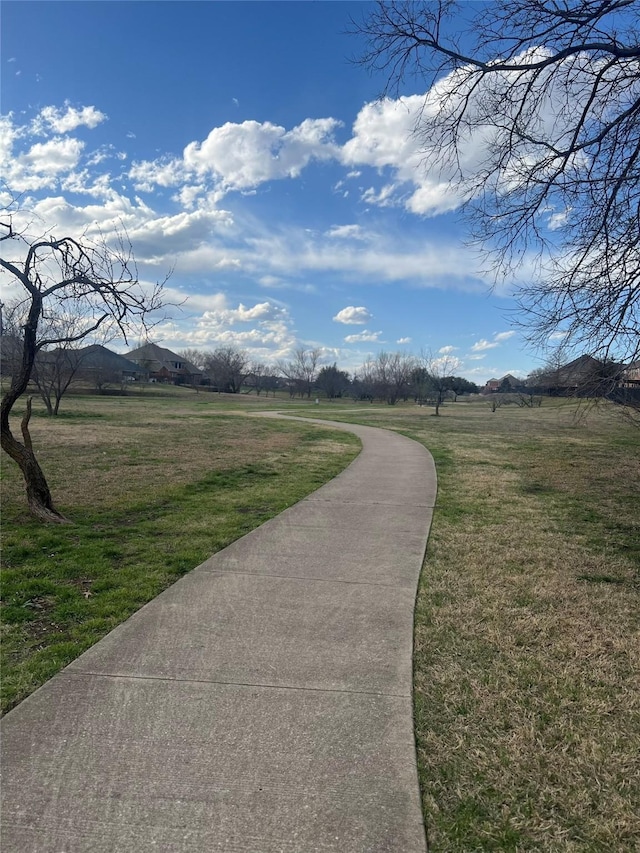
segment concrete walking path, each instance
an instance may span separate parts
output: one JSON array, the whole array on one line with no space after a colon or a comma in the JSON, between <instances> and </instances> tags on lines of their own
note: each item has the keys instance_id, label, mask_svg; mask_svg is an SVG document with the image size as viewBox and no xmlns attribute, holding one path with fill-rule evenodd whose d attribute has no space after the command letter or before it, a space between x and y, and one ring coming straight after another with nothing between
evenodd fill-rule
<instances>
[{"instance_id":1,"label":"concrete walking path","mask_svg":"<svg viewBox=\"0 0 640 853\"><path fill-rule=\"evenodd\" d=\"M426 848L416 770L412 710L412 642L414 601L436 493L434 461L422 445L387 430L319 421L358 434L364 450L348 468L325 486L203 563L131 617L8 714L2 722L2 853L145 853L151 851L254 853L379 853L424 853Z\"/></svg>"}]
</instances>

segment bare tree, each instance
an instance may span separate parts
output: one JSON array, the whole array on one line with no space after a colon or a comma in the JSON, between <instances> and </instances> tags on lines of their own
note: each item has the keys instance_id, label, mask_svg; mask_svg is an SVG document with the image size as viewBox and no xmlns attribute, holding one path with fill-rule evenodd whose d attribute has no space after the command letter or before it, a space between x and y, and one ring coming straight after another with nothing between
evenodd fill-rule
<instances>
[{"instance_id":1,"label":"bare tree","mask_svg":"<svg viewBox=\"0 0 640 853\"><path fill-rule=\"evenodd\" d=\"M187 361L191 363L201 371L204 371L206 366L206 360L207 352L193 348L185 348L180 350L179 350L177 354Z\"/></svg>"},{"instance_id":2,"label":"bare tree","mask_svg":"<svg viewBox=\"0 0 640 853\"><path fill-rule=\"evenodd\" d=\"M282 360L277 363L277 370L285 379L291 398L297 393L302 397L306 395L310 399L317 375L317 367L321 351L317 348L307 350L303 347L299 347L294 351L293 359L287 362Z\"/></svg>"},{"instance_id":3,"label":"bare tree","mask_svg":"<svg viewBox=\"0 0 640 853\"><path fill-rule=\"evenodd\" d=\"M289 393L291 399L298 393L302 396L303 392L302 387L302 380L300 375L298 366L295 361L287 361L280 359L276 364L276 369L278 373L283 379L286 387Z\"/></svg>"},{"instance_id":4,"label":"bare tree","mask_svg":"<svg viewBox=\"0 0 640 853\"><path fill-rule=\"evenodd\" d=\"M36 357L32 374L32 380L36 386L49 416L57 416L62 398L71 385L81 365L81 357L76 348L67 344L48 351L41 350Z\"/></svg>"},{"instance_id":5,"label":"bare tree","mask_svg":"<svg viewBox=\"0 0 640 853\"><path fill-rule=\"evenodd\" d=\"M380 352L376 360L380 371L380 378L385 388L385 398L389 404L395 404L400 397L407 399L410 392L410 377L416 361L413 356L403 352L390 353Z\"/></svg>"},{"instance_id":6,"label":"bare tree","mask_svg":"<svg viewBox=\"0 0 640 853\"><path fill-rule=\"evenodd\" d=\"M462 9L450 0L427 2L383 2L353 29L368 40L361 63L386 73L385 95L415 76L429 88L415 128L427 163L467 207L474 237L486 248L495 249L495 272L508 275L535 251L539 267L520 291L524 328L531 342L545 346L553 333L561 332L572 351L588 352L604 360L638 358L640 343L640 243L638 236L640 193L640 4L631 0L501 0Z\"/></svg>"},{"instance_id":7,"label":"bare tree","mask_svg":"<svg viewBox=\"0 0 640 853\"><path fill-rule=\"evenodd\" d=\"M52 348L43 346L36 354L31 376L31 380L37 389L49 416L57 416L62 398L71 385L81 367L82 356L76 345L76 336L82 328L82 319L64 314L40 319L40 337L59 340L59 344ZM19 335L26 319L24 315L25 303L21 303L12 319L15 329ZM21 312L23 315L20 322L17 319Z\"/></svg>"},{"instance_id":8,"label":"bare tree","mask_svg":"<svg viewBox=\"0 0 640 853\"><path fill-rule=\"evenodd\" d=\"M267 373L267 368L265 364L258 360L253 360L249 366L249 372L246 381L248 386L255 390L257 396L259 396L265 388L266 386L264 381Z\"/></svg>"},{"instance_id":9,"label":"bare tree","mask_svg":"<svg viewBox=\"0 0 640 853\"><path fill-rule=\"evenodd\" d=\"M218 348L212 352L204 354L202 358L204 365L213 385L221 392L234 393L239 393L243 383L250 371L250 360L247 352L234 347L229 346Z\"/></svg>"},{"instance_id":10,"label":"bare tree","mask_svg":"<svg viewBox=\"0 0 640 853\"><path fill-rule=\"evenodd\" d=\"M422 353L420 358L421 366L426 374L426 383L433 398L435 406L435 415L439 417L439 410L446 396L447 392L451 390L454 383L454 371L460 367L460 360L449 354L435 354L430 351Z\"/></svg>"},{"instance_id":11,"label":"bare tree","mask_svg":"<svg viewBox=\"0 0 640 853\"><path fill-rule=\"evenodd\" d=\"M375 395L375 366L372 358L368 358L367 360L354 375L352 382L352 394L355 400L359 400L365 399L373 403Z\"/></svg>"},{"instance_id":12,"label":"bare tree","mask_svg":"<svg viewBox=\"0 0 640 853\"><path fill-rule=\"evenodd\" d=\"M178 355L195 368L202 373L206 372L207 359L211 354L195 348L185 348L178 351ZM203 376L192 376L191 386L197 395L200 389L199 387L203 382Z\"/></svg>"},{"instance_id":13,"label":"bare tree","mask_svg":"<svg viewBox=\"0 0 640 853\"><path fill-rule=\"evenodd\" d=\"M0 417L1 448L18 464L25 480L28 503L32 514L44 521L62 523L68 521L54 507L46 478L37 460L28 427L31 410L31 398L27 403L27 411L21 425L23 441L19 441L10 430L10 415L16 402L25 392L32 376L37 354L45 348L74 343L110 327L125 336L134 322L145 322L149 312L161 307L162 283L147 290L140 285L131 246L121 238L114 249L104 241L95 242L85 237L79 240L69 237L57 238L50 234L33 239L14 231L12 213L7 212L1 226L4 257L0 257L0 268L22 288L25 320L21 330L21 358L12 375L10 387L2 397ZM64 314L78 319L78 327L69 334L51 331L47 335L47 319Z\"/></svg>"},{"instance_id":14,"label":"bare tree","mask_svg":"<svg viewBox=\"0 0 640 853\"><path fill-rule=\"evenodd\" d=\"M390 405L395 405L399 398L409 396L411 374L415 366L415 359L410 355L402 352L390 353L381 350L373 359L369 359L360 369L357 374L358 380L362 387L369 389L372 395L385 401Z\"/></svg>"},{"instance_id":15,"label":"bare tree","mask_svg":"<svg viewBox=\"0 0 640 853\"><path fill-rule=\"evenodd\" d=\"M303 392L310 398L317 376L317 367L321 352L319 348L315 348L307 350L303 348L299 348L294 352L294 357L302 383Z\"/></svg>"},{"instance_id":16,"label":"bare tree","mask_svg":"<svg viewBox=\"0 0 640 853\"><path fill-rule=\"evenodd\" d=\"M251 362L247 379L247 384L255 390L257 397L264 391L267 397L270 390L275 397L276 390L279 386L280 381L278 376L276 367L266 364L258 360L255 360Z\"/></svg>"}]
</instances>

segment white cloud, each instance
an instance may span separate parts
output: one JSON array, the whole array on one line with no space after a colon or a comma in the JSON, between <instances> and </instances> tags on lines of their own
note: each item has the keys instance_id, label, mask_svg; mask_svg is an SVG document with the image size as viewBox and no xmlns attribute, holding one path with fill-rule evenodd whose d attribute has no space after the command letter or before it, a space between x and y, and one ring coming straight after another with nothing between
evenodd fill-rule
<instances>
[{"instance_id":1,"label":"white cloud","mask_svg":"<svg viewBox=\"0 0 640 853\"><path fill-rule=\"evenodd\" d=\"M265 321L279 319L287 315L287 310L267 301L268 302L258 303L251 307L247 307L240 303L237 309L228 309L218 314L222 321L231 325L241 322Z\"/></svg>"},{"instance_id":2,"label":"white cloud","mask_svg":"<svg viewBox=\"0 0 640 853\"><path fill-rule=\"evenodd\" d=\"M61 179L60 186L62 190L78 194L84 194L92 196L97 199L107 200L112 195L110 176L106 174L96 176L95 174L90 173L88 169L84 169L79 172L72 172Z\"/></svg>"},{"instance_id":3,"label":"white cloud","mask_svg":"<svg viewBox=\"0 0 640 853\"><path fill-rule=\"evenodd\" d=\"M510 339L516 334L515 331L508 331L506 332L496 333L493 337L492 342L486 339L482 339L473 344L471 348L471 352L481 352L495 348L505 341Z\"/></svg>"},{"instance_id":4,"label":"white cloud","mask_svg":"<svg viewBox=\"0 0 640 853\"><path fill-rule=\"evenodd\" d=\"M459 348L449 345L448 345L440 348L439 347L438 353L442 355L449 355Z\"/></svg>"},{"instance_id":5,"label":"white cloud","mask_svg":"<svg viewBox=\"0 0 640 853\"><path fill-rule=\"evenodd\" d=\"M29 147L27 129L14 126L9 117L0 124L0 139L3 156L2 168L9 185L17 191L39 191L40 200L30 202L41 216L41 220L69 233L89 228L89 233L107 233L126 228L135 246L138 260L156 267L174 268L186 274L201 274L204 270L249 271L265 287L315 292L315 286L300 276L333 273L356 280L372 278L380 282L400 282L422 287L454 287L471 290L483 288L484 284L468 274L474 263L468 252L456 245L437 244L383 231L366 230L354 224L333 226L329 234L297 227L276 227L243 214L241 222L218 206L225 191L213 189L206 181L179 183L185 178L183 161L168 156L155 161L135 162L128 174L138 187L176 186L172 201L181 209L173 213L159 212L137 197L130 197L122 186L115 190L115 177L101 170L101 148L85 159L81 140L56 137ZM84 193L96 201L86 205L71 204L64 192ZM363 237L356 253L348 238ZM163 204L160 194L156 203Z\"/></svg>"},{"instance_id":6,"label":"white cloud","mask_svg":"<svg viewBox=\"0 0 640 853\"><path fill-rule=\"evenodd\" d=\"M200 199L203 187L186 185L181 187L177 194L172 198L187 210L192 210ZM140 188L144 191L144 181Z\"/></svg>"},{"instance_id":7,"label":"white cloud","mask_svg":"<svg viewBox=\"0 0 640 853\"><path fill-rule=\"evenodd\" d=\"M401 163L414 162L416 155L416 145L413 133L416 117L425 100L422 96L413 96L399 100L385 99L365 104L360 111L354 123L352 138L343 146L342 157L344 164L360 166L365 164L380 169L388 166L401 167Z\"/></svg>"},{"instance_id":8,"label":"white cloud","mask_svg":"<svg viewBox=\"0 0 640 853\"><path fill-rule=\"evenodd\" d=\"M221 126L213 128L204 141L192 141L185 148L181 157L164 156L155 160L134 162L129 174L137 190L151 192L156 186L181 187L177 197L187 206L193 204L198 193L217 191L221 195L231 190L249 193L266 181L297 177L311 161L335 159L339 157L339 146L334 142L333 133L342 124L334 118L312 119L308 118L290 130L270 122L247 121L240 123L228 122Z\"/></svg>"},{"instance_id":9,"label":"white cloud","mask_svg":"<svg viewBox=\"0 0 640 853\"><path fill-rule=\"evenodd\" d=\"M178 289L169 287L166 292L167 298L175 304L181 304L180 317L160 324L154 328L154 339L176 347L192 346L206 348L224 345L236 346L246 350L253 357L268 361L290 356L297 343L292 327L292 321L287 309L272 302L266 302L247 305L240 303L232 306L227 295L221 292L210 294L186 294Z\"/></svg>"},{"instance_id":10,"label":"white cloud","mask_svg":"<svg viewBox=\"0 0 640 853\"><path fill-rule=\"evenodd\" d=\"M85 159L86 166L96 166L105 161L114 157L119 160L127 160L127 154L121 151L117 151L113 144L109 144L101 146Z\"/></svg>"},{"instance_id":11,"label":"white cloud","mask_svg":"<svg viewBox=\"0 0 640 853\"><path fill-rule=\"evenodd\" d=\"M214 129L204 141L187 146L184 157L169 155L150 161L136 161L126 173L110 174L104 161L118 155L114 146L106 145L86 153L84 141L59 134L54 125L62 129L83 117L88 127L92 115L67 107L40 115L44 130L53 137L33 143L31 123L16 127L9 117L0 124L0 134L6 167L21 179L19 190L35 191L25 198L25 212L60 233L85 233L95 237L126 231L132 241L142 274L150 280L175 267L174 279L197 283L194 287L212 290L232 288L244 298L196 308L190 298L188 310L197 312L190 326L167 327L167 334L182 335L183 344L221 340L252 340L266 351L284 352L296 340L288 308L252 295L258 287L306 292L333 291L339 294L346 280L352 293L357 283L480 290L485 284L468 273L474 266L471 254L456 242L411 236L411 229L392 230L381 225L323 225L316 219L290 226L252 217L241 199L235 204L233 215L217 205L231 186L244 192L263 180L297 176L313 159L342 158L332 135L337 123L334 119L307 120L289 131L269 123L247 122ZM376 197L406 203L420 187L404 178L403 165L391 164L392 144L384 155L363 149L374 167L391 170L391 181L375 189ZM365 306L349 305L332 318L338 323L368 326L374 317ZM366 330L346 337L345 344L382 343L382 332ZM173 189L142 199L136 196L126 178L139 190ZM484 343L493 348L514 333L502 332ZM410 338L398 338L398 344L410 343ZM376 166L376 156L388 166ZM69 194L84 194L80 202ZM357 297L336 297L346 302Z\"/></svg>"},{"instance_id":12,"label":"white cloud","mask_svg":"<svg viewBox=\"0 0 640 853\"><path fill-rule=\"evenodd\" d=\"M353 136L342 148L342 160L347 165L369 165L385 176L390 170L393 181L387 181L381 188L369 187L363 194L363 202L384 207L402 203L412 213L432 215L456 209L461 204L462 195L452 188L449 177L438 175L425 159L423 144L414 132L421 115L427 110L428 98L423 95L413 95L395 100L388 98L366 104L360 111L353 125Z\"/></svg>"},{"instance_id":13,"label":"white cloud","mask_svg":"<svg viewBox=\"0 0 640 853\"><path fill-rule=\"evenodd\" d=\"M146 267L168 270L174 268L182 273L196 272L200 276L214 270L236 270L242 263L242 254L237 254L233 246L228 245L225 236L232 228L232 219L227 211L217 209L180 212L174 215L161 215L138 198L132 199L117 193L110 187L108 177L97 175L92 185L84 173L74 173L63 178L61 185L70 191L89 193L95 198L87 205L71 204L64 195L50 195L32 203L22 211L26 222L32 219L54 229L56 234L86 234L89 238L110 239L125 231L134 247L137 261L143 275ZM155 274L147 268L147 275Z\"/></svg>"},{"instance_id":14,"label":"white cloud","mask_svg":"<svg viewBox=\"0 0 640 853\"><path fill-rule=\"evenodd\" d=\"M276 231L263 226L253 234L248 234L245 241L248 255L247 264L264 274L279 276L299 276L301 272L330 272L358 280L370 279L379 282L399 282L419 287L455 288L474 292L485 291L485 282L469 275L474 266L472 253L459 245L458 241L432 243L424 239L412 239L401 234L370 230L367 240L355 251L347 241L323 240L321 235L296 227L281 228Z\"/></svg>"},{"instance_id":15,"label":"white cloud","mask_svg":"<svg viewBox=\"0 0 640 853\"><path fill-rule=\"evenodd\" d=\"M70 171L76 167L79 161L84 145L82 141L68 137L63 138L57 137L44 143L37 143L32 146L29 151L18 158L18 162L21 166L28 167L33 171L45 175L52 175Z\"/></svg>"},{"instance_id":16,"label":"white cloud","mask_svg":"<svg viewBox=\"0 0 640 853\"><path fill-rule=\"evenodd\" d=\"M264 275L258 279L258 283L261 287L278 289L283 288L285 284L282 279L275 276L269 275Z\"/></svg>"},{"instance_id":17,"label":"white cloud","mask_svg":"<svg viewBox=\"0 0 640 853\"><path fill-rule=\"evenodd\" d=\"M163 157L153 161L134 162L129 171L129 177L132 181L135 188L140 191L152 192L155 186L168 187L178 186L187 179L187 176L182 161L176 158ZM183 188L182 192L193 191L191 187Z\"/></svg>"},{"instance_id":18,"label":"white cloud","mask_svg":"<svg viewBox=\"0 0 640 853\"><path fill-rule=\"evenodd\" d=\"M373 332L366 330L359 334L348 335L343 339L346 343L369 342L374 342L378 343L382 342L380 339L382 332L381 331Z\"/></svg>"},{"instance_id":19,"label":"white cloud","mask_svg":"<svg viewBox=\"0 0 640 853\"><path fill-rule=\"evenodd\" d=\"M499 345L498 342L491 342L485 339L481 339L472 345L471 350L473 352L479 352L497 347Z\"/></svg>"},{"instance_id":20,"label":"white cloud","mask_svg":"<svg viewBox=\"0 0 640 853\"><path fill-rule=\"evenodd\" d=\"M30 191L41 192L55 190L61 176L71 173L78 166L84 147L84 142L68 137L57 137L46 142L33 144L29 148L18 153L14 153L14 146L26 136L24 128L14 128L10 118L3 120L0 138L0 167L5 183L15 195ZM23 199L22 206L28 203Z\"/></svg>"},{"instance_id":21,"label":"white cloud","mask_svg":"<svg viewBox=\"0 0 640 853\"><path fill-rule=\"evenodd\" d=\"M431 363L432 367L437 371L446 373L448 375L460 370L463 366L462 360L456 357L449 355L444 355L439 358L434 359Z\"/></svg>"},{"instance_id":22,"label":"white cloud","mask_svg":"<svg viewBox=\"0 0 640 853\"><path fill-rule=\"evenodd\" d=\"M348 306L339 311L332 319L336 322L344 324L359 325L364 325L370 321L373 316L369 310L363 306L356 307L354 306Z\"/></svg>"},{"instance_id":23,"label":"white cloud","mask_svg":"<svg viewBox=\"0 0 640 853\"><path fill-rule=\"evenodd\" d=\"M352 225L332 226L326 233L326 235L331 238L348 239L354 239L363 240L368 238L361 226L356 224L350 224Z\"/></svg>"},{"instance_id":24,"label":"white cloud","mask_svg":"<svg viewBox=\"0 0 640 853\"><path fill-rule=\"evenodd\" d=\"M567 208L565 211L553 213L548 220L547 227L551 230L557 230L564 227L567 223L569 216L571 212L571 208Z\"/></svg>"},{"instance_id":25,"label":"white cloud","mask_svg":"<svg viewBox=\"0 0 640 853\"><path fill-rule=\"evenodd\" d=\"M53 106L44 107L34 121L34 130L41 133L45 127L59 134L68 133L82 126L94 129L108 117L94 106L87 106L77 109L66 102L64 111Z\"/></svg>"},{"instance_id":26,"label":"white cloud","mask_svg":"<svg viewBox=\"0 0 640 853\"><path fill-rule=\"evenodd\" d=\"M362 195L362 200L366 203L376 205L382 207L391 207L401 203L397 193L397 184L390 183L385 185L378 191L371 187L364 191Z\"/></svg>"},{"instance_id":27,"label":"white cloud","mask_svg":"<svg viewBox=\"0 0 640 853\"><path fill-rule=\"evenodd\" d=\"M183 158L185 168L199 175L211 175L221 180L228 188L241 190L255 187L268 180L297 177L311 160L331 159L337 156L338 148L333 139L333 133L341 123L332 118L320 119L306 119L299 125L287 132L283 127L267 122L246 121L240 124L228 123L213 129L203 142L192 142L185 148Z\"/></svg>"},{"instance_id":28,"label":"white cloud","mask_svg":"<svg viewBox=\"0 0 640 853\"><path fill-rule=\"evenodd\" d=\"M405 206L412 212L416 214L440 214L456 210L461 204L460 194L450 182L426 182L423 186L418 187L415 191L407 200Z\"/></svg>"},{"instance_id":29,"label":"white cloud","mask_svg":"<svg viewBox=\"0 0 640 853\"><path fill-rule=\"evenodd\" d=\"M20 130L14 126L11 116L0 116L0 162L3 167L3 171L9 164L9 160L11 159L14 142L20 137Z\"/></svg>"},{"instance_id":30,"label":"white cloud","mask_svg":"<svg viewBox=\"0 0 640 853\"><path fill-rule=\"evenodd\" d=\"M403 345L408 344L412 342L412 338L410 337L401 337L395 342L398 344Z\"/></svg>"}]
</instances>

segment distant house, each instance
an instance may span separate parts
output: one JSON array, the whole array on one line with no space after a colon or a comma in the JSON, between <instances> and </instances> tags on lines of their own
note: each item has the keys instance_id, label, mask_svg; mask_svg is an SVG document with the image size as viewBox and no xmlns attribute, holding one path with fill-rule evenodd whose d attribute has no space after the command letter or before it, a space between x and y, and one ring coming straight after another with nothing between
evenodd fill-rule
<instances>
[{"instance_id":1,"label":"distant house","mask_svg":"<svg viewBox=\"0 0 640 853\"><path fill-rule=\"evenodd\" d=\"M500 385L500 379L490 379L481 390L481 394L489 394L498 392Z\"/></svg>"},{"instance_id":2,"label":"distant house","mask_svg":"<svg viewBox=\"0 0 640 853\"><path fill-rule=\"evenodd\" d=\"M107 384L122 384L129 382L146 380L149 373L139 365L123 356L100 345L89 345L76 351L80 361L80 366L77 377L91 382L99 388Z\"/></svg>"},{"instance_id":3,"label":"distant house","mask_svg":"<svg viewBox=\"0 0 640 853\"><path fill-rule=\"evenodd\" d=\"M151 343L149 343L126 354L126 358L135 363L141 368L148 373L150 379L160 382L178 384L196 385L202 383L203 373L194 365L170 350Z\"/></svg>"},{"instance_id":4,"label":"distant house","mask_svg":"<svg viewBox=\"0 0 640 853\"><path fill-rule=\"evenodd\" d=\"M504 393L512 393L522 390L525 384L525 381L507 373L505 376L499 379L490 379L481 390L481 394Z\"/></svg>"},{"instance_id":5,"label":"distant house","mask_svg":"<svg viewBox=\"0 0 640 853\"><path fill-rule=\"evenodd\" d=\"M8 334L4 334L0 336L0 375L5 376L10 376L14 373L15 366L19 364L22 358L23 346L22 340L16 336Z\"/></svg>"},{"instance_id":6,"label":"distant house","mask_svg":"<svg viewBox=\"0 0 640 853\"><path fill-rule=\"evenodd\" d=\"M620 375L621 367L611 362L607 363L589 355L583 355L566 364L551 368L532 377L528 383L528 388L554 396L583 396L600 395L611 389L617 382Z\"/></svg>"},{"instance_id":7,"label":"distant house","mask_svg":"<svg viewBox=\"0 0 640 853\"><path fill-rule=\"evenodd\" d=\"M621 384L625 387L640 387L640 360L636 360L622 369L621 374Z\"/></svg>"}]
</instances>

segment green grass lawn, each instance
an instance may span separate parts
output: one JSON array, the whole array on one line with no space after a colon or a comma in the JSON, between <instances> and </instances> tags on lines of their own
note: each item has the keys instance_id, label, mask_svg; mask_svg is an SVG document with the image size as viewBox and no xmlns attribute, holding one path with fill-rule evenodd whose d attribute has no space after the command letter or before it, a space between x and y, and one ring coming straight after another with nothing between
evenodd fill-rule
<instances>
[{"instance_id":1,"label":"green grass lawn","mask_svg":"<svg viewBox=\"0 0 640 853\"><path fill-rule=\"evenodd\" d=\"M35 415L30 429L58 508L75 523L70 526L45 525L30 518L18 469L6 456L2 461L3 559L1 617L2 709L9 709L163 589L217 551L308 494L343 469L360 449L355 436L305 424L246 417L246 410L256 409L256 398L236 400L179 389L168 389L168 395L146 394L141 397L67 397L58 418Z\"/></svg>"}]
</instances>

